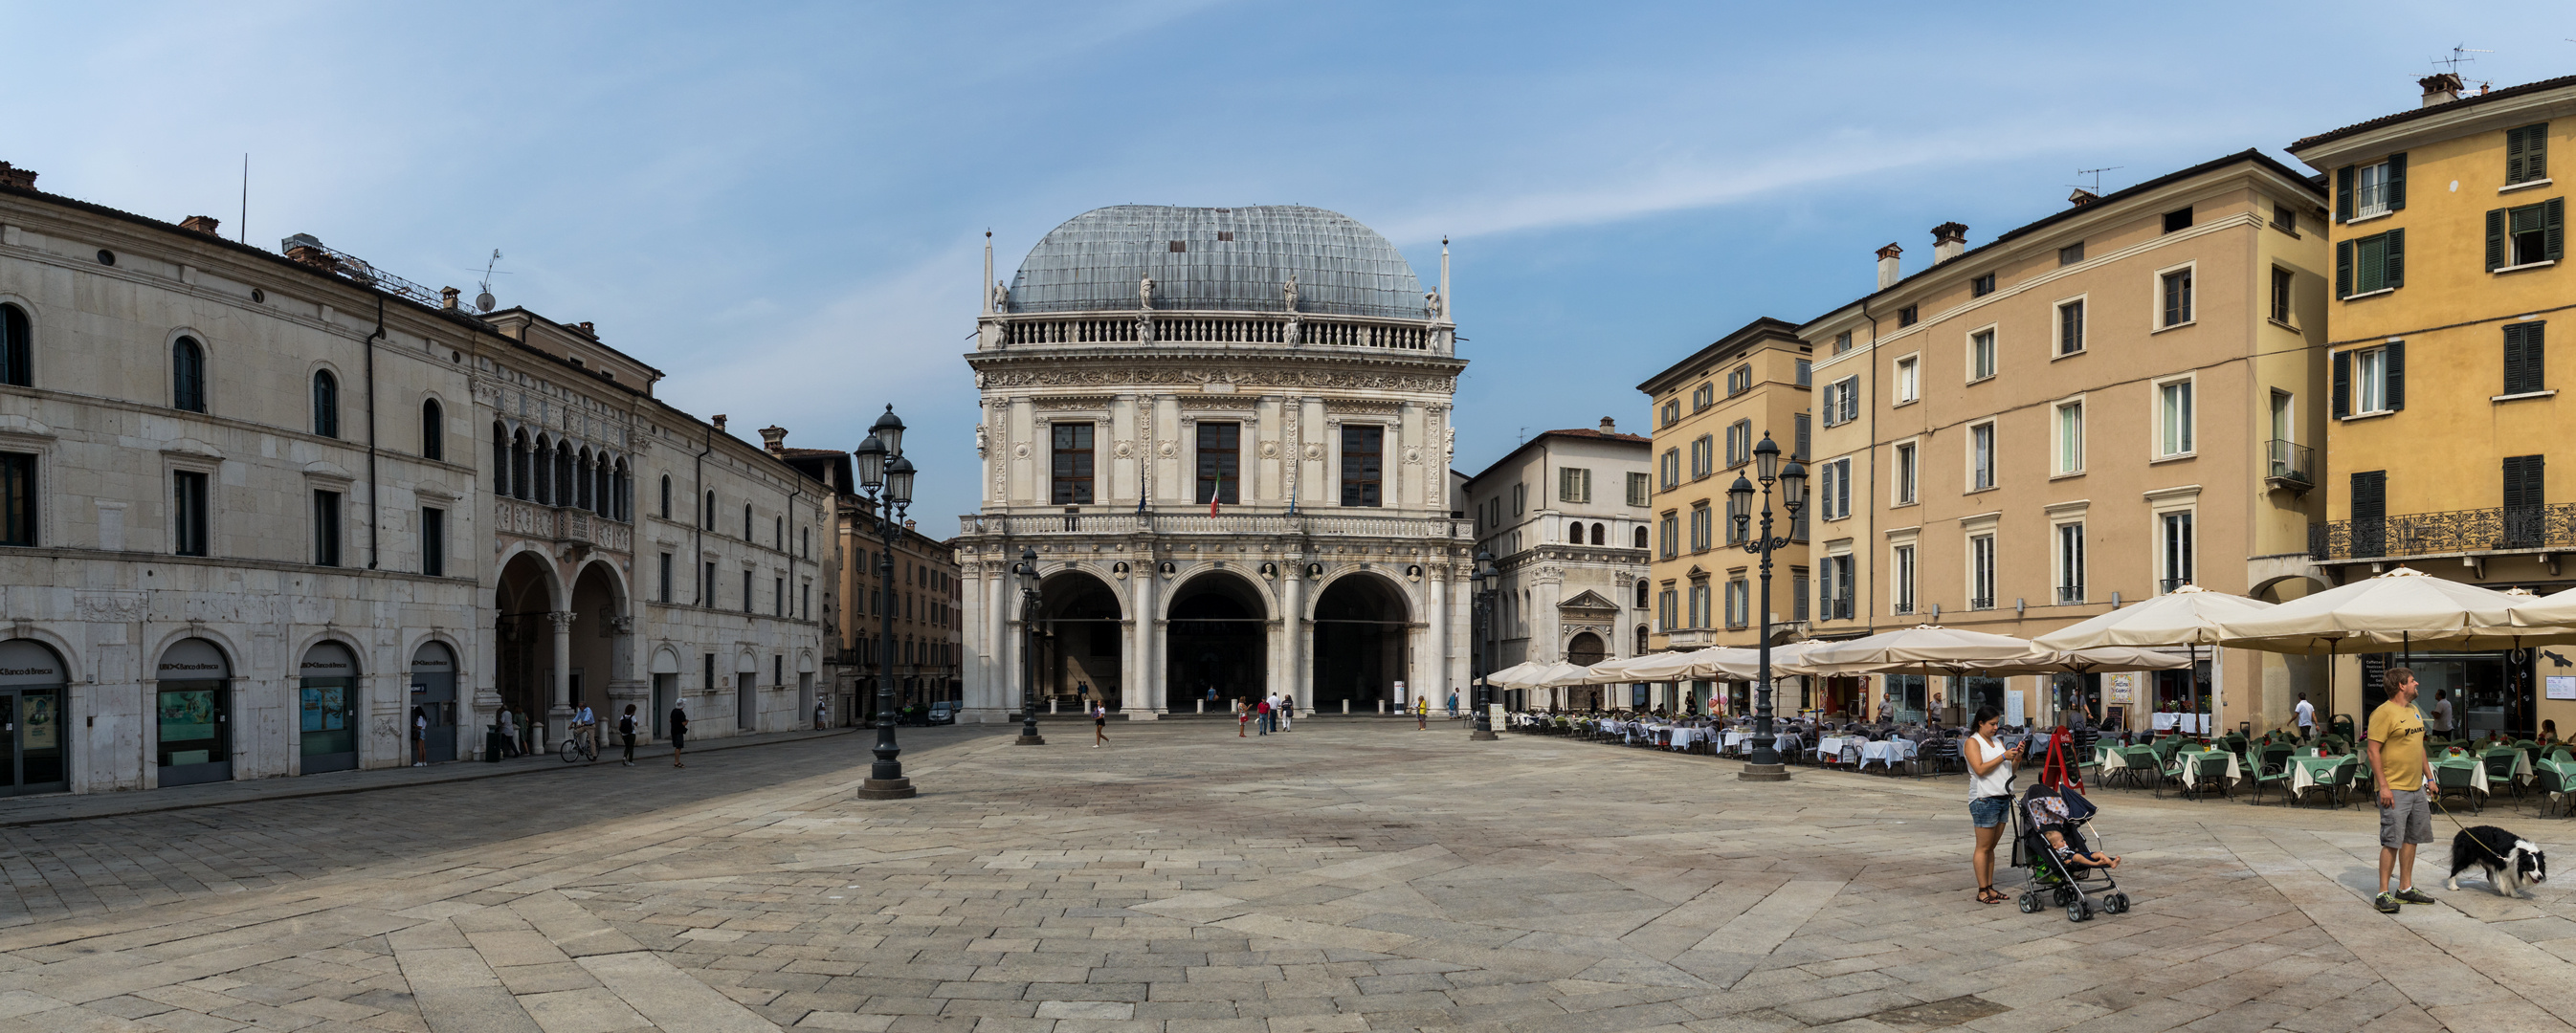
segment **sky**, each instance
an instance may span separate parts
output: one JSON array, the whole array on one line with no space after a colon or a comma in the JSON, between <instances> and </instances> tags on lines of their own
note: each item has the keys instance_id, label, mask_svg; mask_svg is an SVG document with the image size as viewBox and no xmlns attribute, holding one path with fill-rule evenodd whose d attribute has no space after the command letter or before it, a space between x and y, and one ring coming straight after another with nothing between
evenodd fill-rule
<instances>
[{"instance_id":1,"label":"sky","mask_svg":"<svg viewBox=\"0 0 2576 1033\"><path fill-rule=\"evenodd\" d=\"M2093 168L2105 192L2250 146L2275 155L2295 138L2414 106L2433 61L2469 47L2463 76L2501 87L2576 72L2576 7L2539 3L2318 5L2256 2L2135 5L1851 3L1234 3L1182 0L1033 4L29 4L0 0L13 47L9 78L21 91L0 134L0 159L41 173L40 188L169 220L209 213L242 230L242 162L249 155L247 240L263 248L301 232L415 282L474 290L492 250L503 252L492 293L563 322L594 321L604 341L666 372L656 394L749 440L775 422L801 447L851 448L888 403L907 421L923 530L946 535L977 505L970 349L987 230L1002 277L1054 225L1103 204L1316 204L1386 234L1429 283L1450 237L1461 356L1457 468L1473 474L1543 428L1647 425L1641 380L1753 318L1805 320L1870 290L1878 246L1903 244L1908 273L1929 262L1932 225L1965 222L1971 247L2057 209Z\"/></svg>"}]
</instances>

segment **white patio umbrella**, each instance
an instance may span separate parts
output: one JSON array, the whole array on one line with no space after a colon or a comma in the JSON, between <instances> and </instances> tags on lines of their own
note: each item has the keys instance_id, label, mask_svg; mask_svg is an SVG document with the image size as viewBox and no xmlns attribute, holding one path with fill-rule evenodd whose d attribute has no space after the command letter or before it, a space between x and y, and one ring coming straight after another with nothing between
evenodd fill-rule
<instances>
[{"instance_id":1,"label":"white patio umbrella","mask_svg":"<svg viewBox=\"0 0 2576 1033\"><path fill-rule=\"evenodd\" d=\"M2321 591L2249 616L2221 622L2221 645L2279 653L2340 654L2387 652L2391 644L2408 653L2415 647L2487 648L2576 642L2576 629L2563 625L2516 625L2516 604L2528 607L2525 618L2549 614L2527 597L2428 575L2411 568L2398 567L2374 577Z\"/></svg>"},{"instance_id":2,"label":"white patio umbrella","mask_svg":"<svg viewBox=\"0 0 2576 1033\"><path fill-rule=\"evenodd\" d=\"M1538 673L1544 666L1534 662L1525 662L1488 673L1485 677L1487 685L1504 688L1527 688L1533 683L1523 680Z\"/></svg>"},{"instance_id":3,"label":"white patio umbrella","mask_svg":"<svg viewBox=\"0 0 2576 1033\"><path fill-rule=\"evenodd\" d=\"M2088 650L2108 647L2189 646L2189 655L2183 663L2171 666L2193 669L2195 701L2208 695L2196 676L2198 648L2218 645L2223 622L2256 617L2274 608L2275 604L2186 584L2164 594L2089 619L2034 639L2043 648L2062 650ZM2138 670L2169 668L2128 668Z\"/></svg>"},{"instance_id":4,"label":"white patio umbrella","mask_svg":"<svg viewBox=\"0 0 2576 1033\"><path fill-rule=\"evenodd\" d=\"M2036 647L2031 640L1933 625L1918 626L1850 640L1821 643L1802 650L1799 659L1816 674L1859 674L2000 671L2043 666L2055 662L2055 652Z\"/></svg>"},{"instance_id":5,"label":"white patio umbrella","mask_svg":"<svg viewBox=\"0 0 2576 1033\"><path fill-rule=\"evenodd\" d=\"M1562 686L1588 684L1590 668L1563 662L1553 662L1543 665L1530 676L1531 683L1528 687L1550 688Z\"/></svg>"}]
</instances>

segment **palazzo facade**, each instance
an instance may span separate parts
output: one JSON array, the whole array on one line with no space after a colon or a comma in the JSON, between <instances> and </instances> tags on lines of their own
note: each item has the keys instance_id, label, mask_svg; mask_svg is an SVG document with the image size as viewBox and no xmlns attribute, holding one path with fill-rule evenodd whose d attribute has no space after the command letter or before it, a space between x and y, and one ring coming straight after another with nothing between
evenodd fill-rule
<instances>
[{"instance_id":1,"label":"palazzo facade","mask_svg":"<svg viewBox=\"0 0 2576 1033\"><path fill-rule=\"evenodd\" d=\"M1467 688L1472 528L1450 486L1451 408L1459 371L1446 282L1427 294L1410 265L1381 235L1340 214L1308 207L1193 208L1121 205L1078 215L1040 240L1007 285L993 279L989 246L977 349L966 356L981 393L982 505L956 539L963 591L966 720L1008 721L1034 672L1036 695L1094 699L1134 719L1225 708L1230 700L1283 692L1305 710L1372 712ZM1042 576L1035 612L1028 615L1013 566L1033 550Z\"/></svg>"}]
</instances>

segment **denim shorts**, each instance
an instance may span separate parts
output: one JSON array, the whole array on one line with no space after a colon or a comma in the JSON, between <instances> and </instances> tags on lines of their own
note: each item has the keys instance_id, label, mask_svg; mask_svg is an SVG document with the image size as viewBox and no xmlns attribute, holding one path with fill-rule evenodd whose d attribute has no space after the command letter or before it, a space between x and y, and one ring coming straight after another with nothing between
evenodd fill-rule
<instances>
[{"instance_id":1,"label":"denim shorts","mask_svg":"<svg viewBox=\"0 0 2576 1033\"><path fill-rule=\"evenodd\" d=\"M2012 798L2008 796L1991 796L1973 799L1970 806L1973 823L1978 828L1993 828L2001 825L2008 813Z\"/></svg>"}]
</instances>

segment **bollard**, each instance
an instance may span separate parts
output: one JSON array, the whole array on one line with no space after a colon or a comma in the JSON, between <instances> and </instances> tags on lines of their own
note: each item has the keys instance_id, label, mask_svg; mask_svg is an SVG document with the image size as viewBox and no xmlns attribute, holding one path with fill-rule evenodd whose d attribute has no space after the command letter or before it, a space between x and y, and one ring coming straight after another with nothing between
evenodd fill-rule
<instances>
[{"instance_id":1,"label":"bollard","mask_svg":"<svg viewBox=\"0 0 2576 1033\"><path fill-rule=\"evenodd\" d=\"M1377 709L1380 716L1386 715L1386 701L1382 698L1377 701Z\"/></svg>"},{"instance_id":2,"label":"bollard","mask_svg":"<svg viewBox=\"0 0 2576 1033\"><path fill-rule=\"evenodd\" d=\"M1203 715L1206 711L1204 698L1196 701L1197 713Z\"/></svg>"},{"instance_id":3,"label":"bollard","mask_svg":"<svg viewBox=\"0 0 2576 1033\"><path fill-rule=\"evenodd\" d=\"M1048 702L1048 713L1053 716L1058 712L1057 707L1057 700L1051 697Z\"/></svg>"},{"instance_id":4,"label":"bollard","mask_svg":"<svg viewBox=\"0 0 2576 1033\"><path fill-rule=\"evenodd\" d=\"M1349 701L1347 698L1341 701L1341 709L1344 716L1349 715Z\"/></svg>"}]
</instances>

